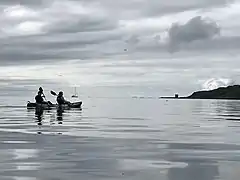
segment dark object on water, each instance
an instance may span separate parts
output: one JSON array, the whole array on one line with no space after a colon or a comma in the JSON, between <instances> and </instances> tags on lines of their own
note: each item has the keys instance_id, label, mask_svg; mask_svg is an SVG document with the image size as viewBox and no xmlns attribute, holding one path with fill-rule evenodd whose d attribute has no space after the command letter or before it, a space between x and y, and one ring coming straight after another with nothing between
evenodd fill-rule
<instances>
[{"instance_id":1,"label":"dark object on water","mask_svg":"<svg viewBox=\"0 0 240 180\"><path fill-rule=\"evenodd\" d=\"M180 96L177 94L175 94L175 98L178 98Z\"/></svg>"},{"instance_id":2,"label":"dark object on water","mask_svg":"<svg viewBox=\"0 0 240 180\"><path fill-rule=\"evenodd\" d=\"M57 104L39 104L28 101L27 105L27 109L33 109L37 107L38 108L44 109L47 110L55 108L57 108L60 106ZM61 108L65 109L74 108L80 108L81 110L82 101L78 101L80 102L74 102L69 104L69 105L67 104L61 105Z\"/></svg>"}]
</instances>

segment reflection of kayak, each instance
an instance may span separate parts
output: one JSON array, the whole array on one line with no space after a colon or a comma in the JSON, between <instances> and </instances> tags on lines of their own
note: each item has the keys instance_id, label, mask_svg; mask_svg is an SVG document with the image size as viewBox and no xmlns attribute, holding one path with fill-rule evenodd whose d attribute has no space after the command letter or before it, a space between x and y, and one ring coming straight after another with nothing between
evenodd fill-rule
<instances>
[{"instance_id":1,"label":"reflection of kayak","mask_svg":"<svg viewBox=\"0 0 240 180\"><path fill-rule=\"evenodd\" d=\"M82 101L70 103L70 105L66 104L62 105L54 104L39 104L28 101L27 105L27 109L33 109L37 107L45 109L49 109L56 108L60 107L64 109L75 108L81 108L82 102Z\"/></svg>"}]
</instances>

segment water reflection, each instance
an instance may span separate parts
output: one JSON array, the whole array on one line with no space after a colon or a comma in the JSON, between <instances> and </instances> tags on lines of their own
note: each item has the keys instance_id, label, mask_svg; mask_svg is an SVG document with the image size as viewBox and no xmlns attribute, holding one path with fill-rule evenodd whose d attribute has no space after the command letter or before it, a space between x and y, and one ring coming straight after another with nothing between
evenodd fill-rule
<instances>
[{"instance_id":1,"label":"water reflection","mask_svg":"<svg viewBox=\"0 0 240 180\"><path fill-rule=\"evenodd\" d=\"M38 115L39 114L35 115L35 116L37 120L37 125L40 126L42 125L43 115L44 114Z\"/></svg>"},{"instance_id":2,"label":"water reflection","mask_svg":"<svg viewBox=\"0 0 240 180\"><path fill-rule=\"evenodd\" d=\"M171 161L176 162L182 162L188 164L187 166L182 168L176 167L170 168L167 175L169 180L193 180L191 179L198 180L215 180L219 178L219 175L218 162L210 159L212 157L207 157L207 153L203 158L202 153L204 149L206 152L211 149L211 146L213 146L212 148L215 146L211 144L209 148L208 145L202 144L191 144L183 143L185 144L179 143L169 143L169 148L171 151L174 150L174 153L171 153L170 157Z\"/></svg>"},{"instance_id":3,"label":"water reflection","mask_svg":"<svg viewBox=\"0 0 240 180\"><path fill-rule=\"evenodd\" d=\"M236 113L240 114L240 105L239 101L235 101L227 100L225 101L215 101L211 102L211 104L214 108L215 107L216 112L221 113Z\"/></svg>"},{"instance_id":4,"label":"water reflection","mask_svg":"<svg viewBox=\"0 0 240 180\"><path fill-rule=\"evenodd\" d=\"M63 114L64 110L60 109L57 109L56 114L54 111L50 112L52 111L47 111L45 112L50 113L50 124L53 125L55 124L55 120L56 122L57 120L58 124L63 124ZM43 118L44 120L44 112L45 111L36 109L35 112L35 118L38 126L42 126Z\"/></svg>"},{"instance_id":5,"label":"water reflection","mask_svg":"<svg viewBox=\"0 0 240 180\"><path fill-rule=\"evenodd\" d=\"M53 133L55 134L57 130L58 132L58 134L62 134L62 132L66 131L66 126L69 127L69 123L71 123L72 127L76 125L78 121L71 121L76 117L77 117L81 116L81 112L83 111L77 109L73 110L69 110L58 108L57 109L49 110L43 110L35 109L35 111L34 118L33 118L36 123L37 127L38 127L37 134L42 134L44 130L44 132L50 134L48 133ZM63 123L64 119L67 119L67 123L64 127ZM61 132L61 133L59 132L60 130ZM33 115L32 113L31 116ZM60 126L55 126L58 125Z\"/></svg>"},{"instance_id":6,"label":"water reflection","mask_svg":"<svg viewBox=\"0 0 240 180\"><path fill-rule=\"evenodd\" d=\"M43 111L44 113L43 109L39 108L41 109L38 108L35 108L35 116L38 127L39 127L39 131L36 133L41 134L41 132L42 134L41 129L43 118Z\"/></svg>"},{"instance_id":7,"label":"water reflection","mask_svg":"<svg viewBox=\"0 0 240 180\"><path fill-rule=\"evenodd\" d=\"M217 116L226 120L240 120L240 105L239 101L235 101L228 100L224 101L213 101L211 104L212 110L215 110L215 112Z\"/></svg>"},{"instance_id":8,"label":"water reflection","mask_svg":"<svg viewBox=\"0 0 240 180\"><path fill-rule=\"evenodd\" d=\"M168 179L171 180L212 180L216 180L219 176L219 172L218 167L215 162L208 161L204 162L205 161L196 160L195 162L187 161L184 162L188 163L188 166L184 168L172 168L168 170Z\"/></svg>"},{"instance_id":9,"label":"water reflection","mask_svg":"<svg viewBox=\"0 0 240 180\"><path fill-rule=\"evenodd\" d=\"M198 118L201 119L205 118L206 119L211 121L220 120L229 120L240 121L240 101L238 100L197 100L192 102L194 102L195 103L191 103L190 110L193 115Z\"/></svg>"},{"instance_id":10,"label":"water reflection","mask_svg":"<svg viewBox=\"0 0 240 180\"><path fill-rule=\"evenodd\" d=\"M38 178L28 177L26 176L33 176L33 174L40 170L41 166L41 161L39 160L39 156L40 150L35 147L36 148L25 148L27 144L23 144L20 142L12 144L13 143L9 142L5 144L11 148L6 149L2 149L0 154L1 158L1 164L4 166L1 166L0 175L1 173L1 177L0 179L25 180L30 180L34 179L36 180ZM3 177L5 176L6 178Z\"/></svg>"},{"instance_id":11,"label":"water reflection","mask_svg":"<svg viewBox=\"0 0 240 180\"><path fill-rule=\"evenodd\" d=\"M62 124L63 122L63 114L64 110L60 108L58 108L57 111L57 118L58 124Z\"/></svg>"}]
</instances>

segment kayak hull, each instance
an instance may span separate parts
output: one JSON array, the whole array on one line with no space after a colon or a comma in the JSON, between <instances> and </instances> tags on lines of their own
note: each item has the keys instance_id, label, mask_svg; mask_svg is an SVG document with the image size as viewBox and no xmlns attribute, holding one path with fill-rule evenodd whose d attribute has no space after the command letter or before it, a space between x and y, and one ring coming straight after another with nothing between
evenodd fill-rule
<instances>
[{"instance_id":1,"label":"kayak hull","mask_svg":"<svg viewBox=\"0 0 240 180\"><path fill-rule=\"evenodd\" d=\"M69 104L71 105L66 104L62 105L54 104L39 104L31 102L28 102L27 105L27 109L33 109L38 108L45 109L47 110L56 108L67 109L78 108L78 109L80 108L81 110L82 101L78 101L80 102L76 102Z\"/></svg>"}]
</instances>

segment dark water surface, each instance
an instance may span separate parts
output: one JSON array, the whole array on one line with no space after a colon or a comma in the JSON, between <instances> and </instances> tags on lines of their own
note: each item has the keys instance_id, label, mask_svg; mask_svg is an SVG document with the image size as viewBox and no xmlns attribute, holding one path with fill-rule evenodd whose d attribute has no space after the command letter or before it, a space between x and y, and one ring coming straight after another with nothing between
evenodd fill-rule
<instances>
[{"instance_id":1,"label":"dark water surface","mask_svg":"<svg viewBox=\"0 0 240 180\"><path fill-rule=\"evenodd\" d=\"M83 109L66 111L59 117L56 110L45 111L42 117L35 117L35 110L27 110L24 106L0 106L0 179L33 180L62 180L69 179L73 180L84 179L114 179L143 180L148 179L155 180L224 180L228 179L237 180L240 176L239 170L240 166L240 101L188 100L169 100L122 98L84 98L83 103Z\"/></svg>"}]
</instances>

